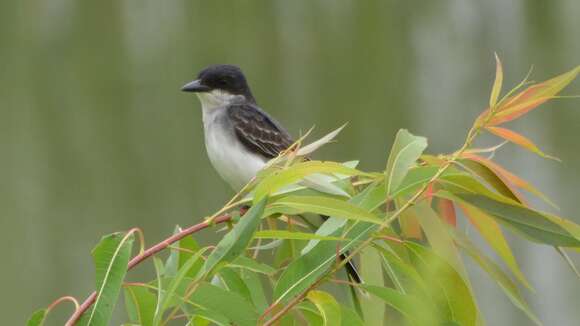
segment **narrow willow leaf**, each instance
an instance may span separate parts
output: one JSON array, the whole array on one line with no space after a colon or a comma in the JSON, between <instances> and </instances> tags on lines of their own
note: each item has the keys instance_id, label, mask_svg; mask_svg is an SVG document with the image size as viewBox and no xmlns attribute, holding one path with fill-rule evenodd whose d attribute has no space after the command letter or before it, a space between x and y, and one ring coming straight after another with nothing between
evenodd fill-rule
<instances>
[{"instance_id":1,"label":"narrow willow leaf","mask_svg":"<svg viewBox=\"0 0 580 326\"><path fill-rule=\"evenodd\" d=\"M143 326L152 326L157 302L156 295L150 292L150 290L145 287L133 285L124 286L124 293L126 309L132 322L136 323Z\"/></svg>"},{"instance_id":2,"label":"narrow willow leaf","mask_svg":"<svg viewBox=\"0 0 580 326\"><path fill-rule=\"evenodd\" d=\"M391 195L401 184L411 166L413 166L427 146L427 139L423 137L414 136L405 129L401 129L397 134L388 159L385 173L386 187L387 195Z\"/></svg>"},{"instance_id":3,"label":"narrow willow leaf","mask_svg":"<svg viewBox=\"0 0 580 326\"><path fill-rule=\"evenodd\" d=\"M359 315L354 311L342 305L340 306L341 312L341 326L363 326L365 325L363 321Z\"/></svg>"},{"instance_id":4,"label":"narrow willow leaf","mask_svg":"<svg viewBox=\"0 0 580 326\"><path fill-rule=\"evenodd\" d=\"M305 146L301 147L298 151L297 155L302 156L306 156L317 150L321 147L330 142L345 128L347 124L343 124L342 126L326 135L318 140Z\"/></svg>"},{"instance_id":5,"label":"narrow willow leaf","mask_svg":"<svg viewBox=\"0 0 580 326\"><path fill-rule=\"evenodd\" d=\"M234 324L232 321L223 315L210 310L202 309L196 309L193 313L193 317L190 324L194 326L208 326L214 324L220 326L230 326Z\"/></svg>"},{"instance_id":6,"label":"narrow willow leaf","mask_svg":"<svg viewBox=\"0 0 580 326\"><path fill-rule=\"evenodd\" d=\"M384 283L382 265L382 258L375 248L371 247L363 249L360 256L360 271L362 278L366 284L382 287ZM384 325L384 320L385 308L380 299L370 296L361 296L360 301L364 319L367 325L371 326L373 325L380 326Z\"/></svg>"},{"instance_id":7,"label":"narrow willow leaf","mask_svg":"<svg viewBox=\"0 0 580 326\"><path fill-rule=\"evenodd\" d=\"M295 232L284 230L264 230L262 231L257 231L254 236L254 238L269 239L282 239L305 240L311 240L336 241L344 241L344 238L336 237L322 236L317 234L301 232Z\"/></svg>"},{"instance_id":8,"label":"narrow willow leaf","mask_svg":"<svg viewBox=\"0 0 580 326\"><path fill-rule=\"evenodd\" d=\"M252 298L250 289L246 285L245 283L237 272L230 268L223 268L219 270L218 276L224 286L224 289L234 293L238 294L249 302L252 302Z\"/></svg>"},{"instance_id":9,"label":"narrow willow leaf","mask_svg":"<svg viewBox=\"0 0 580 326\"><path fill-rule=\"evenodd\" d=\"M29 326L43 326L47 315L48 313L48 309L44 308L38 310L34 312L28 320L26 325Z\"/></svg>"},{"instance_id":10,"label":"narrow willow leaf","mask_svg":"<svg viewBox=\"0 0 580 326\"><path fill-rule=\"evenodd\" d=\"M490 169L496 174L503 179L507 180L511 184L518 188L525 190L533 194L554 208L558 210L558 206L554 203L544 194L538 190L538 189L528 182L510 172L496 163L486 158L477 155L469 154L464 154L464 157L477 162L484 165ZM522 202L522 200L518 200L516 201Z\"/></svg>"},{"instance_id":11,"label":"narrow willow leaf","mask_svg":"<svg viewBox=\"0 0 580 326\"><path fill-rule=\"evenodd\" d=\"M576 247L580 246L580 240L559 224L554 222L548 217L536 211L523 206L498 201L485 195L477 194L455 194L455 196L461 200L486 212L500 222L509 226L533 241L554 246L571 247Z\"/></svg>"},{"instance_id":12,"label":"narrow willow leaf","mask_svg":"<svg viewBox=\"0 0 580 326\"><path fill-rule=\"evenodd\" d=\"M507 140L528 150L542 157L552 159L559 161L559 159L552 156L546 154L542 151L531 141L527 138L520 134L514 131L505 128L497 127L490 127L492 126L486 128L488 131L497 136Z\"/></svg>"},{"instance_id":13,"label":"narrow willow leaf","mask_svg":"<svg viewBox=\"0 0 580 326\"><path fill-rule=\"evenodd\" d=\"M478 176L484 180L492 187L501 194L518 202L522 203L523 200L516 190L512 188L510 182L504 177L496 172L491 168L479 160L467 159L460 160L460 164L466 168L472 173Z\"/></svg>"},{"instance_id":14,"label":"narrow willow leaf","mask_svg":"<svg viewBox=\"0 0 580 326\"><path fill-rule=\"evenodd\" d=\"M449 320L465 326L476 325L479 313L474 298L471 294L468 285L464 283L463 279L457 271L443 259L426 248L414 243L408 242L405 245L420 268L421 274L428 285L427 290L429 290L430 296L438 303L438 307L441 308L441 303L449 309L447 314L441 316L443 320Z\"/></svg>"},{"instance_id":15,"label":"narrow willow leaf","mask_svg":"<svg viewBox=\"0 0 580 326\"><path fill-rule=\"evenodd\" d=\"M246 285L248 289L251 289L250 294L251 300L256 308L260 311L265 311L268 306L268 301L263 288L259 275L252 271L247 269L242 269L244 270L240 270L240 276Z\"/></svg>"},{"instance_id":16,"label":"narrow willow leaf","mask_svg":"<svg viewBox=\"0 0 580 326\"><path fill-rule=\"evenodd\" d=\"M332 195L340 196L350 198L350 194L343 189L338 185L334 183L338 180L333 178L329 180L328 176L320 174L313 174L303 178L303 180L299 183L309 188L324 193Z\"/></svg>"},{"instance_id":17,"label":"narrow willow leaf","mask_svg":"<svg viewBox=\"0 0 580 326\"><path fill-rule=\"evenodd\" d=\"M451 200L439 198L433 198L432 200L433 206L436 211L443 220L449 225L455 227L457 226L457 218L454 204Z\"/></svg>"},{"instance_id":18,"label":"narrow willow leaf","mask_svg":"<svg viewBox=\"0 0 580 326\"><path fill-rule=\"evenodd\" d=\"M275 303L286 302L293 297L305 290L324 274L337 258L336 253L337 248L336 243L328 241L311 240L307 246L301 251L301 256L290 263L279 278L274 289L273 295ZM385 189L382 183L373 183L351 199L349 202L363 209L371 209L384 200ZM377 228L376 224L364 222L358 222L348 231L345 237L349 239L340 249L343 253L356 243L364 240ZM317 232L317 234L325 236L341 236L346 223L346 219L335 217L331 217L323 223Z\"/></svg>"},{"instance_id":19,"label":"narrow willow leaf","mask_svg":"<svg viewBox=\"0 0 580 326\"><path fill-rule=\"evenodd\" d=\"M429 325L426 323L419 323L419 318L425 314L418 308L422 306L419 299L409 295L405 295L391 288L379 286L367 285L363 285L363 288L375 297L387 304L399 312L413 324L422 325ZM421 311L420 314L416 312ZM369 321L365 319L368 323Z\"/></svg>"},{"instance_id":20,"label":"narrow willow leaf","mask_svg":"<svg viewBox=\"0 0 580 326\"><path fill-rule=\"evenodd\" d=\"M292 183L281 187L277 190L272 192L269 197L271 198L275 198L280 196L293 194L294 195L298 195L306 193L313 193L314 191L306 186L302 181L297 183ZM318 178L322 178L328 182L333 182L333 184L340 187L344 190L347 184L348 185L352 186L349 181L350 175L346 175L338 173L334 174L316 174L312 173ZM359 162L357 161L346 161L348 162L339 163L349 169L356 169ZM240 203L249 203L253 201L255 197L255 192L249 192ZM341 186L342 184L346 184L345 186ZM267 176L271 176L268 173Z\"/></svg>"},{"instance_id":21,"label":"narrow willow leaf","mask_svg":"<svg viewBox=\"0 0 580 326\"><path fill-rule=\"evenodd\" d=\"M178 271L176 275L171 279L170 283L166 286L167 289L158 305L161 313L155 314L154 319L154 325L158 325L160 323L163 316L163 312L169 307L171 301L177 293L178 289L182 286L184 281L190 270L197 262L201 257L209 248L209 246L198 251L191 257L188 260Z\"/></svg>"},{"instance_id":22,"label":"narrow willow leaf","mask_svg":"<svg viewBox=\"0 0 580 326\"><path fill-rule=\"evenodd\" d=\"M127 265L130 258L132 246L134 238L133 235L127 235L123 233L113 233L102 238L92 252L93 259L95 266L97 295L92 309L83 315L80 321L81 325L108 325L114 308L121 290L121 286L127 270Z\"/></svg>"},{"instance_id":23,"label":"narrow willow leaf","mask_svg":"<svg viewBox=\"0 0 580 326\"><path fill-rule=\"evenodd\" d=\"M537 325L543 325L533 312L519 292L516 286L500 267L487 257L465 236L457 231L452 232L455 239L458 243L481 267L485 271L489 274L491 278L495 280L502 290L514 305L520 309Z\"/></svg>"},{"instance_id":24,"label":"narrow willow leaf","mask_svg":"<svg viewBox=\"0 0 580 326\"><path fill-rule=\"evenodd\" d=\"M269 175L256 186L253 199L255 203L260 200L266 195L274 193L279 189L283 187L297 182L301 180L305 177L314 174L339 174L351 176L356 175L366 175L366 173L360 171L335 162L308 161L294 164L288 168L280 171L275 172Z\"/></svg>"},{"instance_id":25,"label":"narrow willow leaf","mask_svg":"<svg viewBox=\"0 0 580 326\"><path fill-rule=\"evenodd\" d=\"M256 260L249 258L245 256L240 256L232 262L228 264L229 267L238 268L244 269L268 275L273 275L276 271L276 269L264 263L259 262Z\"/></svg>"},{"instance_id":26,"label":"narrow willow leaf","mask_svg":"<svg viewBox=\"0 0 580 326\"><path fill-rule=\"evenodd\" d=\"M494 219L480 210L468 205L459 205L467 218L480 234L496 253L505 263L511 271L521 283L529 289L533 289L532 288L527 279L521 270L501 229Z\"/></svg>"},{"instance_id":27,"label":"narrow willow leaf","mask_svg":"<svg viewBox=\"0 0 580 326\"><path fill-rule=\"evenodd\" d=\"M492 90L489 103L490 108L492 108L496 106L499 96L501 92L503 80L503 71L502 64L497 54L498 53L494 53L496 62L496 74L494 83L492 87Z\"/></svg>"},{"instance_id":28,"label":"narrow willow leaf","mask_svg":"<svg viewBox=\"0 0 580 326\"><path fill-rule=\"evenodd\" d=\"M323 326L324 322L323 318L320 312L316 306L312 302L305 300L297 305L295 310L299 310L303 318L307 320L307 325L312 326ZM292 322L286 323L293 326L298 324L296 318L292 318Z\"/></svg>"},{"instance_id":29,"label":"narrow willow leaf","mask_svg":"<svg viewBox=\"0 0 580 326\"><path fill-rule=\"evenodd\" d=\"M258 314L254 306L240 295L220 288L202 281L198 286L193 294L190 298L190 301L197 306L217 313L226 317L230 320L235 321L235 325L246 326L253 326L257 325L258 318Z\"/></svg>"},{"instance_id":30,"label":"narrow willow leaf","mask_svg":"<svg viewBox=\"0 0 580 326\"><path fill-rule=\"evenodd\" d=\"M307 299L314 303L320 312L323 319L323 325L328 326L341 325L341 311L340 307L338 303L334 298L334 297L326 292L315 290L311 290L307 295Z\"/></svg>"},{"instance_id":31,"label":"narrow willow leaf","mask_svg":"<svg viewBox=\"0 0 580 326\"><path fill-rule=\"evenodd\" d=\"M162 262L159 258L154 256L153 259L153 263L156 275L157 293L157 302L154 315L154 319L159 317L155 317L159 315L163 315L164 311L161 310L161 304L164 299L164 295L165 291L163 287L164 266Z\"/></svg>"},{"instance_id":32,"label":"narrow willow leaf","mask_svg":"<svg viewBox=\"0 0 580 326\"><path fill-rule=\"evenodd\" d=\"M441 220L433 209L425 202L421 202L413 208L416 212L416 214L429 242L433 251L447 261L461 276L468 287L470 287L467 272L456 247L446 225Z\"/></svg>"},{"instance_id":33,"label":"narrow willow leaf","mask_svg":"<svg viewBox=\"0 0 580 326\"><path fill-rule=\"evenodd\" d=\"M490 125L497 125L514 120L534 109L543 103L553 98L571 82L575 79L580 72L580 65L568 72L541 83L531 86L519 94L514 96L506 101L505 105L501 105L499 112L490 120Z\"/></svg>"},{"instance_id":34,"label":"narrow willow leaf","mask_svg":"<svg viewBox=\"0 0 580 326\"><path fill-rule=\"evenodd\" d=\"M402 211L398 220L401 231L401 236L407 239L422 239L423 237L422 231L415 211L409 209ZM401 207L405 202L405 198L396 198L397 207Z\"/></svg>"},{"instance_id":35,"label":"narrow willow leaf","mask_svg":"<svg viewBox=\"0 0 580 326\"><path fill-rule=\"evenodd\" d=\"M288 208L302 212L307 212L330 216L335 216L358 221L362 221L380 224L384 222L375 215L364 209L345 201L321 196L288 196L276 200L271 203L269 207L270 211L287 212L283 209Z\"/></svg>"},{"instance_id":36,"label":"narrow willow leaf","mask_svg":"<svg viewBox=\"0 0 580 326\"><path fill-rule=\"evenodd\" d=\"M206 275L213 271L218 265L218 264L230 262L237 258L246 248L250 242L255 232L261 221L267 198L263 198L263 199L251 207L229 233L227 233L207 259L202 269L204 275Z\"/></svg>"}]
</instances>

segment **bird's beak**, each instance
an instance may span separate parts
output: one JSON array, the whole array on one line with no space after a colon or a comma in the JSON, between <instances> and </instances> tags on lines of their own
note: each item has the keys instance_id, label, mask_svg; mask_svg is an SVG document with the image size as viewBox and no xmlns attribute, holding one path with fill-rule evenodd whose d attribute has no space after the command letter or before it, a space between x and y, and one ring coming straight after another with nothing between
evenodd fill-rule
<instances>
[{"instance_id":1,"label":"bird's beak","mask_svg":"<svg viewBox=\"0 0 580 326\"><path fill-rule=\"evenodd\" d=\"M181 88L182 91L187 92L207 92L211 90L210 87L201 84L200 80L195 80L189 83L188 83Z\"/></svg>"}]
</instances>

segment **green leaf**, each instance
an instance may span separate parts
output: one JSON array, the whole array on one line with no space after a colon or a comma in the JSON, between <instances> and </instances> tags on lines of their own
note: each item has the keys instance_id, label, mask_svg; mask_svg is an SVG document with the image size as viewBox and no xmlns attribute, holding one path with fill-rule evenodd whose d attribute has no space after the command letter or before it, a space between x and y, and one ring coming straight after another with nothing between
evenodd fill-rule
<instances>
[{"instance_id":1,"label":"green leaf","mask_svg":"<svg viewBox=\"0 0 580 326\"><path fill-rule=\"evenodd\" d=\"M423 137L414 136L405 129L401 129L397 134L388 159L385 173L386 187L387 195L391 195L400 185L407 174L408 170L414 165L427 146L427 139Z\"/></svg>"},{"instance_id":2,"label":"green leaf","mask_svg":"<svg viewBox=\"0 0 580 326\"><path fill-rule=\"evenodd\" d=\"M384 285L382 265L382 258L375 248L367 247L362 250L360 257L360 270L361 276L365 283L370 285L382 287ZM380 326L384 325L384 321L385 307L381 300L371 296L363 296L360 297L364 320L365 320L367 325L373 325Z\"/></svg>"},{"instance_id":3,"label":"green leaf","mask_svg":"<svg viewBox=\"0 0 580 326\"><path fill-rule=\"evenodd\" d=\"M213 271L219 264L233 261L244 251L250 242L254 233L259 225L260 224L267 198L264 198L249 209L231 231L224 236L215 249L207 259L202 269L203 273L206 275Z\"/></svg>"},{"instance_id":4,"label":"green leaf","mask_svg":"<svg viewBox=\"0 0 580 326\"><path fill-rule=\"evenodd\" d=\"M522 272L501 229L497 223L493 218L482 211L470 205L460 204L460 206L464 212L466 217L491 247L504 262L521 283L528 288L533 289Z\"/></svg>"},{"instance_id":5,"label":"green leaf","mask_svg":"<svg viewBox=\"0 0 580 326\"><path fill-rule=\"evenodd\" d=\"M244 269L240 271L240 276L246 285L248 289L251 289L250 294L251 300L256 308L260 311L265 311L268 306L268 301L265 294L261 281L258 275L254 272L250 270Z\"/></svg>"},{"instance_id":6,"label":"green leaf","mask_svg":"<svg viewBox=\"0 0 580 326\"><path fill-rule=\"evenodd\" d=\"M469 159L460 160L460 163L474 173L483 179L496 190L501 194L518 202L522 202L518 194L513 190L511 188L506 181L505 181L489 167L479 161Z\"/></svg>"},{"instance_id":7,"label":"green leaf","mask_svg":"<svg viewBox=\"0 0 580 326\"><path fill-rule=\"evenodd\" d=\"M228 264L229 267L240 268L260 273L264 274L269 275L276 273L276 269L268 265L247 257L245 256L240 256L232 262Z\"/></svg>"},{"instance_id":8,"label":"green leaf","mask_svg":"<svg viewBox=\"0 0 580 326\"><path fill-rule=\"evenodd\" d=\"M269 207L269 211L280 212L285 212L285 208L289 208L301 212L309 212L329 216L333 216L360 221L364 221L377 224L381 224L383 221L373 214L368 211L348 202L331 198L319 196L289 196L275 200Z\"/></svg>"},{"instance_id":9,"label":"green leaf","mask_svg":"<svg viewBox=\"0 0 580 326\"><path fill-rule=\"evenodd\" d=\"M421 313L416 313L421 310L417 308L420 307L419 300L409 295L405 295L393 289L381 286L367 285L363 285L362 287L376 298L379 299L398 311L408 319L420 325L428 325L426 324L420 324L416 322L419 316L425 312L421 311ZM366 319L367 325L370 321Z\"/></svg>"},{"instance_id":10,"label":"green leaf","mask_svg":"<svg viewBox=\"0 0 580 326\"><path fill-rule=\"evenodd\" d=\"M437 304L439 308L446 308L448 312L442 311L442 320L450 320L465 326L476 325L479 314L475 301L468 287L459 273L449 264L445 260L426 248L414 243L406 242L405 245L420 270L420 273L428 286L427 289L431 297Z\"/></svg>"},{"instance_id":11,"label":"green leaf","mask_svg":"<svg viewBox=\"0 0 580 326\"><path fill-rule=\"evenodd\" d=\"M164 311L161 310L161 304L164 299L164 295L165 291L163 289L163 283L164 267L162 262L159 258L154 256L153 258L153 262L156 274L157 294L157 302L155 310L155 316L159 315L163 315Z\"/></svg>"},{"instance_id":12,"label":"green leaf","mask_svg":"<svg viewBox=\"0 0 580 326\"><path fill-rule=\"evenodd\" d=\"M196 309L193 311L192 326L204 326L209 325L213 323L220 326L229 326L234 325L232 321L223 315L213 311L204 309Z\"/></svg>"},{"instance_id":13,"label":"green leaf","mask_svg":"<svg viewBox=\"0 0 580 326\"><path fill-rule=\"evenodd\" d=\"M421 289L425 289L426 286L417 271L410 265L393 253L382 247L378 247L381 251L383 259L383 266L387 274L399 292L403 294L413 293Z\"/></svg>"},{"instance_id":14,"label":"green leaf","mask_svg":"<svg viewBox=\"0 0 580 326\"><path fill-rule=\"evenodd\" d=\"M172 278L170 282L167 286L167 289L161 299L159 305L158 313L155 314L154 319L154 325L158 325L160 323L163 316L163 312L170 306L170 303L177 291L182 285L189 271L200 258L210 247L206 247L198 251L191 257L188 260L178 271L176 275Z\"/></svg>"},{"instance_id":15,"label":"green leaf","mask_svg":"<svg viewBox=\"0 0 580 326\"><path fill-rule=\"evenodd\" d=\"M254 193L254 202L260 200L268 194L272 194L282 187L295 183L301 180L305 177L316 173L325 174L340 174L349 176L358 175L366 175L366 173L360 171L336 162L307 161L294 164L286 169L272 173L266 177L256 186Z\"/></svg>"},{"instance_id":16,"label":"green leaf","mask_svg":"<svg viewBox=\"0 0 580 326\"><path fill-rule=\"evenodd\" d=\"M132 234L128 235L121 233L113 233L102 238L92 252L96 273L96 281L97 295L92 309L84 314L80 322L81 325L108 325L114 308L121 290L121 286L127 271L127 265L130 258L132 246L134 238Z\"/></svg>"},{"instance_id":17,"label":"green leaf","mask_svg":"<svg viewBox=\"0 0 580 326\"><path fill-rule=\"evenodd\" d=\"M447 261L461 276L466 284L469 286L468 276L458 251L448 231L448 229L434 210L425 202L421 202L413 207L416 213L416 215L433 251Z\"/></svg>"},{"instance_id":18,"label":"green leaf","mask_svg":"<svg viewBox=\"0 0 580 326\"><path fill-rule=\"evenodd\" d=\"M297 155L301 156L305 156L310 154L315 151L319 148L328 143L332 141L342 130L346 125L347 124L343 124L342 126L333 131L316 141L300 148L299 149Z\"/></svg>"},{"instance_id":19,"label":"green leaf","mask_svg":"<svg viewBox=\"0 0 580 326\"><path fill-rule=\"evenodd\" d=\"M43 326L47 315L48 313L48 309L44 308L38 310L33 313L27 322L27 326Z\"/></svg>"},{"instance_id":20,"label":"green leaf","mask_svg":"<svg viewBox=\"0 0 580 326\"><path fill-rule=\"evenodd\" d=\"M580 246L580 240L573 235L565 228L548 217L538 212L520 205L501 202L480 194L456 194L449 199L458 198L463 202L476 207L484 211L502 223L509 226L514 230L533 241L555 246L570 247L576 247Z\"/></svg>"},{"instance_id":21,"label":"green leaf","mask_svg":"<svg viewBox=\"0 0 580 326\"><path fill-rule=\"evenodd\" d=\"M283 230L265 230L261 231L257 231L254 236L254 238L259 239L281 239L304 240L312 240L335 241L344 241L344 238L336 237L322 236L314 233L298 232Z\"/></svg>"},{"instance_id":22,"label":"green leaf","mask_svg":"<svg viewBox=\"0 0 580 326\"><path fill-rule=\"evenodd\" d=\"M516 286L512 281L503 271L500 267L487 257L465 236L456 231L452 233L457 242L481 267L484 270L493 278L515 306L522 310L535 324L540 325L542 324L529 307Z\"/></svg>"},{"instance_id":23,"label":"green leaf","mask_svg":"<svg viewBox=\"0 0 580 326\"><path fill-rule=\"evenodd\" d=\"M143 326L152 326L157 302L156 295L152 293L145 287L133 285L129 285L124 287L126 309L132 322L137 323Z\"/></svg>"},{"instance_id":24,"label":"green leaf","mask_svg":"<svg viewBox=\"0 0 580 326\"><path fill-rule=\"evenodd\" d=\"M328 326L341 325L341 310L339 305L332 295L325 292L316 290L311 290L307 295L307 299L314 303L320 312L323 319L323 325Z\"/></svg>"},{"instance_id":25,"label":"green leaf","mask_svg":"<svg viewBox=\"0 0 580 326\"><path fill-rule=\"evenodd\" d=\"M221 281L222 284L224 285L223 288L231 292L239 294L241 296L249 302L252 302L252 298L250 290L237 272L230 268L222 268L217 275Z\"/></svg>"},{"instance_id":26,"label":"green leaf","mask_svg":"<svg viewBox=\"0 0 580 326\"><path fill-rule=\"evenodd\" d=\"M220 314L235 322L236 325L243 326L253 326L257 325L258 317L258 313L251 303L238 294L228 291L205 282L201 282L198 286L193 294L190 298L191 302L200 307Z\"/></svg>"},{"instance_id":27,"label":"green leaf","mask_svg":"<svg viewBox=\"0 0 580 326\"><path fill-rule=\"evenodd\" d=\"M352 310L342 305L340 306L341 310L341 326L364 326L364 323L358 314Z\"/></svg>"},{"instance_id":28,"label":"green leaf","mask_svg":"<svg viewBox=\"0 0 580 326\"><path fill-rule=\"evenodd\" d=\"M290 263L279 278L274 290L275 303L285 302L304 291L320 277L323 275L336 259L336 243L328 241L311 240L305 248L301 251L301 256ZM366 188L350 200L349 202L365 210L375 207L384 200L385 187L381 183L373 183ZM343 253L355 244L365 239L377 228L376 224L364 222L357 222L347 233L345 237L349 239L343 245L340 251ZM341 236L347 221L343 218L335 217L331 217L323 223L316 233L323 236Z\"/></svg>"}]
</instances>

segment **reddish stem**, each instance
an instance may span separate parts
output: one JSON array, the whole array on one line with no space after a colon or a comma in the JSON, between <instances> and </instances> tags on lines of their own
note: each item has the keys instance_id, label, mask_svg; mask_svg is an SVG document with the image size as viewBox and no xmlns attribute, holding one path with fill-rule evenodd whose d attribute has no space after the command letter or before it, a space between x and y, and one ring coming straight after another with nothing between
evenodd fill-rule
<instances>
[{"instance_id":1,"label":"reddish stem","mask_svg":"<svg viewBox=\"0 0 580 326\"><path fill-rule=\"evenodd\" d=\"M161 242L149 248L131 259L128 264L128 271L134 267L150 257L163 250L172 244L182 239L187 236L211 226L214 224L220 224L231 220L231 216L228 214L224 214L213 219L211 223L207 221L194 225L175 234L167 238ZM79 320L83 313L89 309L96 299L97 293L95 292L88 296L85 300L64 325L69 326L73 326Z\"/></svg>"}]
</instances>

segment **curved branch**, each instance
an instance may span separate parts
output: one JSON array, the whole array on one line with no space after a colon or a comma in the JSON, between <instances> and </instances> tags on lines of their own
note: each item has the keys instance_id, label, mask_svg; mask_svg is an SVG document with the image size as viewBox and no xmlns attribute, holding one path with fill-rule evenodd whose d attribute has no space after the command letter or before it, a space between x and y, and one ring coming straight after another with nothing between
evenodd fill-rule
<instances>
[{"instance_id":1,"label":"curved branch","mask_svg":"<svg viewBox=\"0 0 580 326\"><path fill-rule=\"evenodd\" d=\"M185 229L169 237L139 254L131 259L128 264L128 270L129 270L138 265L145 260L168 247L172 244L182 239L187 236L197 232L213 225L230 221L232 217L228 214L224 214L211 219L211 221L205 221ZM71 326L75 325L85 311L87 311L94 302L97 295L96 291L90 294L68 320L65 325L67 326Z\"/></svg>"}]
</instances>

